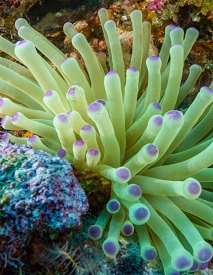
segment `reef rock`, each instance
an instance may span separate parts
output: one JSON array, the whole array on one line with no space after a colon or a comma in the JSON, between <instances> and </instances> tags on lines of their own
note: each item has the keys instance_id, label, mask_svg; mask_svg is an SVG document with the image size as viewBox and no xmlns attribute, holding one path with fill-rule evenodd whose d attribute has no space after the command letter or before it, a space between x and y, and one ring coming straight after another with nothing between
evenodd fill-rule
<instances>
[{"instance_id":1,"label":"reef rock","mask_svg":"<svg viewBox=\"0 0 213 275\"><path fill-rule=\"evenodd\" d=\"M47 235L58 233L69 233L74 229L78 228L81 224L80 216L86 213L89 207L87 198L84 191L81 187L73 173L72 165L67 161L51 155L42 151L35 150L28 146L11 143L0 142L0 239L2 244L6 244L0 246L0 259L5 249L13 253L12 257L16 256L17 249L10 249L22 245L23 247L24 239L33 232L45 233ZM18 239L18 245L10 241Z\"/></svg>"}]
</instances>

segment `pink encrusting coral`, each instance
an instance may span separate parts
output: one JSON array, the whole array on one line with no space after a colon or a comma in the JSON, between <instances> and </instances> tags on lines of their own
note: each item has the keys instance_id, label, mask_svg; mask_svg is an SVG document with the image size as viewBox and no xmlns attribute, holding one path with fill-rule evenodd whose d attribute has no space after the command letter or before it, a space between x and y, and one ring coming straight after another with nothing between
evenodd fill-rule
<instances>
[{"instance_id":1,"label":"pink encrusting coral","mask_svg":"<svg viewBox=\"0 0 213 275\"><path fill-rule=\"evenodd\" d=\"M161 12L163 10L163 6L162 8L163 4L167 1L165 0L148 0L150 1L146 1L148 2L147 7L149 10L157 12Z\"/></svg>"}]
</instances>

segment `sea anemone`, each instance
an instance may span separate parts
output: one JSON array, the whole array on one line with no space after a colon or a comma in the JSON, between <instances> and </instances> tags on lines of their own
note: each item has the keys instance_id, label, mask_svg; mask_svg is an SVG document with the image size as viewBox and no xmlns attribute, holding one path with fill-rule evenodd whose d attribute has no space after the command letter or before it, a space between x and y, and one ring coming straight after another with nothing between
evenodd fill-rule
<instances>
[{"instance_id":1,"label":"sea anemone","mask_svg":"<svg viewBox=\"0 0 213 275\"><path fill-rule=\"evenodd\" d=\"M0 59L0 105L3 128L7 130L25 129L36 134L28 138L19 138L7 133L3 135L2 140L31 145L35 149L40 149L74 163L75 169L82 171L90 169L111 181L111 198L99 216L96 223L89 228L88 235L94 240L101 238L103 231L109 222L108 238L103 242L103 252L110 257L115 257L119 250L119 237L122 233L127 237L136 231L141 247L141 257L145 260L154 260L158 251L166 274L177 274L184 270L194 271L207 263L212 258L213 248L205 239L213 241L213 167L212 121L213 83L208 87L202 87L197 96L190 106L180 110L179 106L192 89L201 72L200 66L192 64L187 80L182 84L182 74L185 60L198 36L198 31L194 28L188 28L185 34L182 28L171 25L166 27L164 40L159 55L153 55L150 50L150 38L151 28L149 22L142 22L142 14L137 9L130 14L133 27L133 45L130 65L127 71L124 65L121 46L114 21L108 19L107 9L100 9L99 15L108 51L108 58L104 53L94 54L83 34L77 33L71 23L64 24L64 31L84 59L85 69L75 58L67 58L59 50L40 34L30 27L24 19L18 19L15 24L20 37L24 39L15 45L0 37L0 48L24 65L20 65L4 58ZM54 70L45 59L38 54L36 48L55 65L58 71Z\"/></svg>"}]
</instances>

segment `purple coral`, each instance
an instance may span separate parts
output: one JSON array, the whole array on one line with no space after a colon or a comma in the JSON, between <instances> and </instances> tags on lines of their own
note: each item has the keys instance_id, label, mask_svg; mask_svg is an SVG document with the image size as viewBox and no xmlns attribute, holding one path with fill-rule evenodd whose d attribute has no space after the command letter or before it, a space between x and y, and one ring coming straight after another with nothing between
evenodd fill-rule
<instances>
[{"instance_id":1,"label":"purple coral","mask_svg":"<svg viewBox=\"0 0 213 275\"><path fill-rule=\"evenodd\" d=\"M23 247L26 237L33 232L38 232L42 234L43 229L50 235L54 232L61 233L70 233L73 228L77 228L81 225L80 216L88 211L88 202L85 193L74 176L71 164L66 160L51 156L50 154L40 151L33 150L29 146L0 142L0 183L1 189L0 196L1 200L0 207L0 260L8 253L8 257L17 257L17 248L22 244ZM9 255L12 250L14 255Z\"/></svg>"}]
</instances>

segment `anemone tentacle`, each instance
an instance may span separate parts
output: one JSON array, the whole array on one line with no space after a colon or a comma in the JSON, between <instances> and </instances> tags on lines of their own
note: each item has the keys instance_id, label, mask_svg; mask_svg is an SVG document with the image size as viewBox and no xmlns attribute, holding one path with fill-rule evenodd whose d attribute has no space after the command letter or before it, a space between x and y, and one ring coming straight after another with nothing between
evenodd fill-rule
<instances>
[{"instance_id":1,"label":"anemone tentacle","mask_svg":"<svg viewBox=\"0 0 213 275\"><path fill-rule=\"evenodd\" d=\"M164 41L158 56L149 56L150 24L142 21L141 11L133 11L130 16L133 28L133 49L129 68L124 67L121 46L114 22L108 18L107 9L100 9L99 16L108 49L108 60L102 55L96 57L83 34L77 33L71 23L65 23L64 30L85 61L86 71L72 58L68 58L40 34L31 28L24 19L18 19L15 25L22 40L13 47L9 41L1 37L0 48L6 52L7 44L9 54L24 65L17 65L0 58L0 115L2 119L2 125L5 130L25 129L35 133L31 138L19 138L7 133L2 135L3 140L26 144L72 162L77 170L91 170L111 180L111 198L100 214L95 224L89 228L88 234L91 239L96 240L101 238L109 222L108 238L103 242L103 252L110 257L115 257L119 251L119 237L122 233L126 238L135 232L138 237L141 248L141 257L145 260L154 260L158 252L166 274L177 274L184 270L192 271L203 268L213 255L213 247L204 239L213 240L213 205L212 201L213 179L213 158L212 121L213 83L208 87L202 87L192 104L183 111L178 110L178 106L191 91L201 72L201 68L196 64L191 66L188 79L181 85L184 62L198 36L198 31L190 27L185 34L182 28L171 25L166 27ZM58 68L59 75L37 51L38 49ZM80 81L79 85L73 84Z\"/></svg>"}]
</instances>

